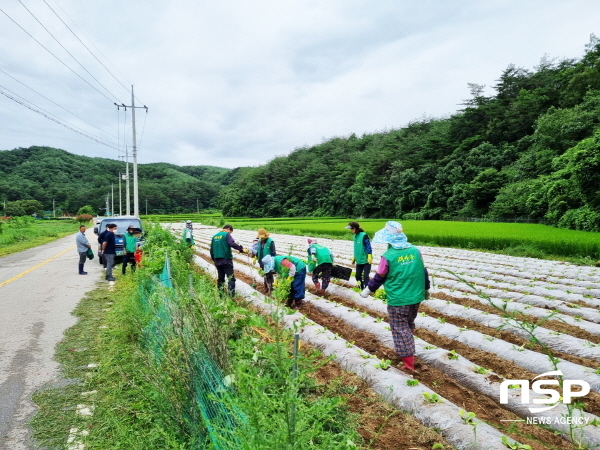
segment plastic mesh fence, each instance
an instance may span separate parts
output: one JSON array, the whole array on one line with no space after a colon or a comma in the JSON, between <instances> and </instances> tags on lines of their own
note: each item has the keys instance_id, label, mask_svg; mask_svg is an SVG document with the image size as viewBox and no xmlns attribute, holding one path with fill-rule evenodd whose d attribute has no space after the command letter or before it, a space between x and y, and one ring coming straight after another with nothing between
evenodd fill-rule
<instances>
[{"instance_id":1,"label":"plastic mesh fence","mask_svg":"<svg viewBox=\"0 0 600 450\"><path fill-rule=\"evenodd\" d=\"M150 354L154 365L173 364L165 357L169 346L174 342L181 343L182 355L176 362L185 367L178 367L177 371L185 373L189 379L187 389L189 394L185 397L190 404L183 406L182 421L193 436L194 448L204 449L208 437L214 449L223 450L242 448L234 432L243 422L243 416L232 406L234 393L227 378L201 342L197 338L197 333L185 318L184 310L180 306L178 294L173 285L170 269L170 263L167 255L163 271L158 278L145 280L139 287L139 296L143 312L151 316L150 320L142 332L142 344Z\"/></svg>"}]
</instances>

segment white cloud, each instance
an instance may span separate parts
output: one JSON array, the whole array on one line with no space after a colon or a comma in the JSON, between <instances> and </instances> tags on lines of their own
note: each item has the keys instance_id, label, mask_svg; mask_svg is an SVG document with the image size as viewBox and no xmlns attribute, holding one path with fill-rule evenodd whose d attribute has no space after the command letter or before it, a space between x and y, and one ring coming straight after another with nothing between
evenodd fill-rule
<instances>
[{"instance_id":1,"label":"white cloud","mask_svg":"<svg viewBox=\"0 0 600 450\"><path fill-rule=\"evenodd\" d=\"M579 58L596 24L598 6L595 0L524 2L519 0L471 1L289 1L283 2L272 0L211 2L190 0L173 2L106 0L86 3L74 0L47 0L106 65L97 49L111 61L110 69L127 88L133 81L137 98L150 108L146 118L144 110L136 110L140 162L169 162L177 164L206 164L229 167L260 164L296 148L321 142L322 138L396 128L424 115L442 116L454 112L468 95L467 82L486 84L488 94L503 70L511 63L532 69L546 53L553 57ZM11 22L4 14L0 14L0 54L2 69L70 111L115 136L131 138L131 127L120 121L112 103L78 78ZM88 156L117 157L117 152L78 135L0 96L1 149L45 144ZM57 38L121 103L130 104L130 95L74 38L42 1L23 2ZM17 2L1 8L90 83L98 86ZM105 135L30 91L0 72L0 86L13 90L43 108L95 134ZM91 46L64 15L65 11L98 48Z\"/></svg>"}]
</instances>

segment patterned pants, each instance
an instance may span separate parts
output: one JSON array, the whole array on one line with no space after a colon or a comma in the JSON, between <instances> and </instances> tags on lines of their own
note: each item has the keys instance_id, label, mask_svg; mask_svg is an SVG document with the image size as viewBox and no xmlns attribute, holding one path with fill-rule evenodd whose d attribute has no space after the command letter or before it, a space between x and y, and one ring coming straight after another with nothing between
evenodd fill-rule
<instances>
[{"instance_id":1,"label":"patterned pants","mask_svg":"<svg viewBox=\"0 0 600 450\"><path fill-rule=\"evenodd\" d=\"M331 277L331 273L333 264L331 263L322 263L316 267L313 271L312 278L313 283L318 283L320 276L322 279L322 290L326 290L329 285Z\"/></svg>"},{"instance_id":2,"label":"patterned pants","mask_svg":"<svg viewBox=\"0 0 600 450\"><path fill-rule=\"evenodd\" d=\"M402 306L394 306L388 305L387 307L389 318L389 322L393 338L395 350L398 357L406 357L414 355L415 351L415 346L413 334L415 327L415 319L417 315L420 303Z\"/></svg>"}]
</instances>

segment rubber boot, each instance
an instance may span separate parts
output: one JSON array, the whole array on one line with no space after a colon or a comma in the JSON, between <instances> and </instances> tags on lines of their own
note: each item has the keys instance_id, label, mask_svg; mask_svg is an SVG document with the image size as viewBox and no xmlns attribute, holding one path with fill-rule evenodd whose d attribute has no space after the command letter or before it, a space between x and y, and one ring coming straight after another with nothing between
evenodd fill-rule
<instances>
[{"instance_id":1,"label":"rubber boot","mask_svg":"<svg viewBox=\"0 0 600 450\"><path fill-rule=\"evenodd\" d=\"M87 275L87 272L84 272L83 267L84 269L84 264L79 264L79 274L82 275Z\"/></svg>"},{"instance_id":2,"label":"rubber boot","mask_svg":"<svg viewBox=\"0 0 600 450\"><path fill-rule=\"evenodd\" d=\"M404 365L404 368L411 371L414 371L414 355L412 355L410 356L401 358Z\"/></svg>"}]
</instances>

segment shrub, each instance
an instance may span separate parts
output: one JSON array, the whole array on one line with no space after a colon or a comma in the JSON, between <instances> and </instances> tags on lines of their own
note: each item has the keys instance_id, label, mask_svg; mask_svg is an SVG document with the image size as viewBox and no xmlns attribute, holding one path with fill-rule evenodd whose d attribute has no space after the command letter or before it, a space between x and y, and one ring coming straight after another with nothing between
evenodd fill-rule
<instances>
[{"instance_id":1,"label":"shrub","mask_svg":"<svg viewBox=\"0 0 600 450\"><path fill-rule=\"evenodd\" d=\"M89 214L81 214L76 217L76 219L77 221L82 224L90 222L93 218L93 216Z\"/></svg>"},{"instance_id":2,"label":"shrub","mask_svg":"<svg viewBox=\"0 0 600 450\"><path fill-rule=\"evenodd\" d=\"M581 207L581 208L569 210L563 215L559 221L558 226L562 228L566 228L584 231L600 231L600 213L593 211L587 207Z\"/></svg>"}]
</instances>

